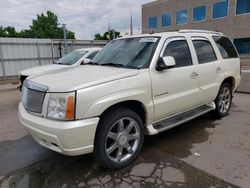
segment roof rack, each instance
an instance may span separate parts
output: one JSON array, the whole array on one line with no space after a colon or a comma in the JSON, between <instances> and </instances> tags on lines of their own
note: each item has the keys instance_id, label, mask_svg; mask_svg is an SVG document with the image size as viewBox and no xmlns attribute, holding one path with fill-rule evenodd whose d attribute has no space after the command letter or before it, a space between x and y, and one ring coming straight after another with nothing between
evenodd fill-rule
<instances>
[{"instance_id":1,"label":"roof rack","mask_svg":"<svg viewBox=\"0 0 250 188\"><path fill-rule=\"evenodd\" d=\"M213 34L224 35L220 32L206 30L197 30L187 29L183 29L178 31L181 33L208 33Z\"/></svg>"}]
</instances>

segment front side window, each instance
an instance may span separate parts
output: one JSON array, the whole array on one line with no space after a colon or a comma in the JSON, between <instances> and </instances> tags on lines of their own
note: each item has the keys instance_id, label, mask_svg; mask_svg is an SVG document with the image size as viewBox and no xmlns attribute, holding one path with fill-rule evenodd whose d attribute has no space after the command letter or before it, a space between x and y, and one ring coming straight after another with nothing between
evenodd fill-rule
<instances>
[{"instance_id":1,"label":"front side window","mask_svg":"<svg viewBox=\"0 0 250 188\"><path fill-rule=\"evenodd\" d=\"M209 41L205 40L193 40L193 44L195 48L199 64L200 64L216 61L217 59L213 48Z\"/></svg>"},{"instance_id":2,"label":"front side window","mask_svg":"<svg viewBox=\"0 0 250 188\"><path fill-rule=\"evenodd\" d=\"M171 16L172 18L171 13L164 13L166 14L162 15L162 27L170 27L171 25Z\"/></svg>"},{"instance_id":3,"label":"front side window","mask_svg":"<svg viewBox=\"0 0 250 188\"><path fill-rule=\"evenodd\" d=\"M61 58L56 62L56 64L65 65L72 65L74 64L88 52L89 51L74 51Z\"/></svg>"},{"instance_id":4,"label":"front side window","mask_svg":"<svg viewBox=\"0 0 250 188\"><path fill-rule=\"evenodd\" d=\"M193 64L192 61L190 51L187 43L186 40L177 40L169 43L165 49L164 53L163 54L164 58L166 56L171 56L175 59L176 63L176 66L174 67L180 67L189 66Z\"/></svg>"},{"instance_id":5,"label":"front side window","mask_svg":"<svg viewBox=\"0 0 250 188\"><path fill-rule=\"evenodd\" d=\"M242 38L238 39L234 39L234 45L236 46L236 50L237 49L239 54L243 54L250 55L250 38Z\"/></svg>"},{"instance_id":6,"label":"front side window","mask_svg":"<svg viewBox=\"0 0 250 188\"><path fill-rule=\"evenodd\" d=\"M213 14L212 12L213 19L223 18L228 16L228 8L229 10L228 0L224 0L213 4Z\"/></svg>"},{"instance_id":7,"label":"front side window","mask_svg":"<svg viewBox=\"0 0 250 188\"><path fill-rule=\"evenodd\" d=\"M247 14L245 13L250 13L250 1L248 0L237 0L236 3L237 1L236 8L236 15Z\"/></svg>"},{"instance_id":8,"label":"front side window","mask_svg":"<svg viewBox=\"0 0 250 188\"><path fill-rule=\"evenodd\" d=\"M197 22L204 21L206 18L206 6L199 6L201 7L197 7L193 9L193 22Z\"/></svg>"},{"instance_id":9,"label":"front side window","mask_svg":"<svg viewBox=\"0 0 250 188\"><path fill-rule=\"evenodd\" d=\"M188 14L187 10L184 10L176 12L176 25L178 25L187 24L188 22Z\"/></svg>"},{"instance_id":10,"label":"front side window","mask_svg":"<svg viewBox=\"0 0 250 188\"><path fill-rule=\"evenodd\" d=\"M96 52L91 53L87 58L92 60L99 51L94 51Z\"/></svg>"},{"instance_id":11,"label":"front side window","mask_svg":"<svg viewBox=\"0 0 250 188\"><path fill-rule=\"evenodd\" d=\"M152 16L154 17L150 17L149 20L149 27L150 29L154 29L157 28L157 16Z\"/></svg>"},{"instance_id":12,"label":"front side window","mask_svg":"<svg viewBox=\"0 0 250 188\"><path fill-rule=\"evenodd\" d=\"M159 39L158 37L136 37L132 38L127 38L114 40L109 43L92 59L91 63L93 64L105 66L112 66L124 68L136 68L136 69L148 67L151 60L153 54L158 43Z\"/></svg>"},{"instance_id":13,"label":"front side window","mask_svg":"<svg viewBox=\"0 0 250 188\"><path fill-rule=\"evenodd\" d=\"M230 40L226 37L220 36L213 36L213 38L221 54L224 59L231 58L237 58L238 56L237 52L234 46Z\"/></svg>"}]
</instances>

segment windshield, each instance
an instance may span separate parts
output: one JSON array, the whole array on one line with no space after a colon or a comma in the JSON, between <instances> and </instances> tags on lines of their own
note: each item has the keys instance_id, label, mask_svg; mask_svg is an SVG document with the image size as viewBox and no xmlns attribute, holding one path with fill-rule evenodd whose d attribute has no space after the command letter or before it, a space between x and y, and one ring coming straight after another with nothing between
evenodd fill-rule
<instances>
[{"instance_id":1,"label":"windshield","mask_svg":"<svg viewBox=\"0 0 250 188\"><path fill-rule=\"evenodd\" d=\"M143 68L148 65L148 64L151 59L151 57L157 45L159 38L155 37L138 37L134 38L129 38L114 40L112 41L108 44L92 59L91 63L94 64L113 66L128 68Z\"/></svg>"},{"instance_id":2,"label":"windshield","mask_svg":"<svg viewBox=\"0 0 250 188\"><path fill-rule=\"evenodd\" d=\"M78 61L81 57L87 53L87 51L74 51L61 58L55 63L57 64L68 65L72 65Z\"/></svg>"}]
</instances>

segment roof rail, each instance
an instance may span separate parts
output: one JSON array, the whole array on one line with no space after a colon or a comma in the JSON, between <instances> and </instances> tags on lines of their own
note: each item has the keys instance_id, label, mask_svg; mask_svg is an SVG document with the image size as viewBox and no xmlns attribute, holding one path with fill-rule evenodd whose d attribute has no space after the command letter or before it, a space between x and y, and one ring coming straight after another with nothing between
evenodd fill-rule
<instances>
[{"instance_id":1,"label":"roof rail","mask_svg":"<svg viewBox=\"0 0 250 188\"><path fill-rule=\"evenodd\" d=\"M197 30L187 29L183 29L178 31L181 33L207 33L214 34L223 35L223 33L214 31L204 30Z\"/></svg>"}]
</instances>

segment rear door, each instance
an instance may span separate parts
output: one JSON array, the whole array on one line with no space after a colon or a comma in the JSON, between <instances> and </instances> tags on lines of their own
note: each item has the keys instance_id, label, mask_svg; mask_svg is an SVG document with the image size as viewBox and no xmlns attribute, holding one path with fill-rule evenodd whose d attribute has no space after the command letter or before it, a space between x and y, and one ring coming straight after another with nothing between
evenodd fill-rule
<instances>
[{"instance_id":1,"label":"rear door","mask_svg":"<svg viewBox=\"0 0 250 188\"><path fill-rule=\"evenodd\" d=\"M218 61L218 59L213 46L212 45L209 39L205 37L191 37L194 48L197 56L198 64L197 66L198 70L199 85L201 92L200 99L201 103L205 104L210 102L213 101L217 94L220 86L221 81L224 77L222 69L221 61Z\"/></svg>"}]
</instances>

